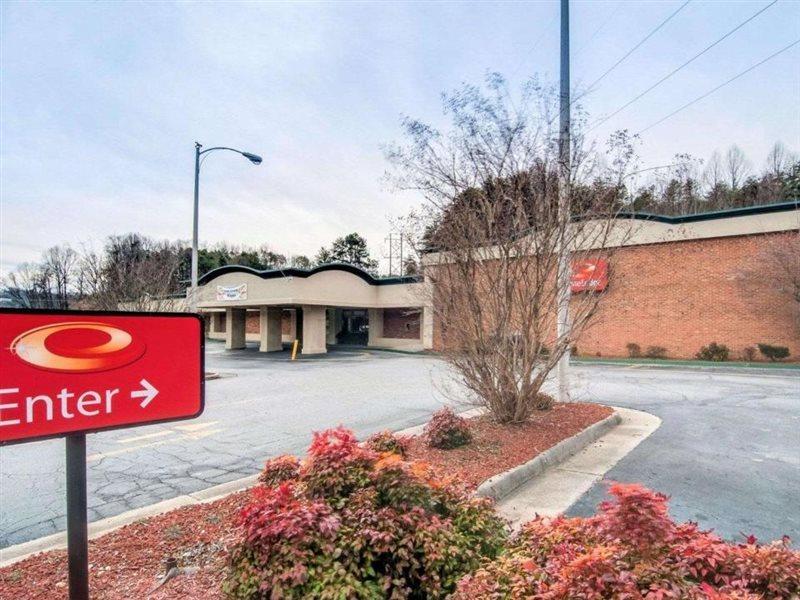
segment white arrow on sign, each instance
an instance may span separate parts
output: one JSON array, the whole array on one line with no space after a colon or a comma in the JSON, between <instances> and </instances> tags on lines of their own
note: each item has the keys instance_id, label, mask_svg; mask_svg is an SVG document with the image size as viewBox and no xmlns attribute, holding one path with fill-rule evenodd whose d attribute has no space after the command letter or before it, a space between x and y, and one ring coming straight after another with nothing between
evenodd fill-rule
<instances>
[{"instance_id":1,"label":"white arrow on sign","mask_svg":"<svg viewBox=\"0 0 800 600\"><path fill-rule=\"evenodd\" d=\"M140 404L141 408L146 408L159 392L156 388L145 379L141 379L139 384L143 386L143 389L134 391L131 392L131 398L143 398Z\"/></svg>"}]
</instances>

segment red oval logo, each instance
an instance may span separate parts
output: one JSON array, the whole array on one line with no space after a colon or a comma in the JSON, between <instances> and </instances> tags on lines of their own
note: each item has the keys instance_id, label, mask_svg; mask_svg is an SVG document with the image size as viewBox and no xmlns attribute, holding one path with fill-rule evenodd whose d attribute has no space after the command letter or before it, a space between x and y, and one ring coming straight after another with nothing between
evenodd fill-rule
<instances>
[{"instance_id":1,"label":"red oval logo","mask_svg":"<svg viewBox=\"0 0 800 600\"><path fill-rule=\"evenodd\" d=\"M10 349L13 354L29 365L43 370L61 372L95 372L116 369L138 360L145 353L145 344L136 340L127 331L111 325L97 322L63 322L39 327L20 334L12 343Z\"/></svg>"}]
</instances>

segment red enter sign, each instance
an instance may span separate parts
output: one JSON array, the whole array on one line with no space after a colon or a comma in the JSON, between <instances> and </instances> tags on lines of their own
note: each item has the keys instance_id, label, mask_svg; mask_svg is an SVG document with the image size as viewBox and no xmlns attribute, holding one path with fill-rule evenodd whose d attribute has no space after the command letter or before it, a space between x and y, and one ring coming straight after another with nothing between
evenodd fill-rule
<instances>
[{"instance_id":1,"label":"red enter sign","mask_svg":"<svg viewBox=\"0 0 800 600\"><path fill-rule=\"evenodd\" d=\"M58 436L198 417L204 409L204 339L202 319L196 315L181 313L146 313L1 310L0 315L0 445Z\"/></svg>"}]
</instances>

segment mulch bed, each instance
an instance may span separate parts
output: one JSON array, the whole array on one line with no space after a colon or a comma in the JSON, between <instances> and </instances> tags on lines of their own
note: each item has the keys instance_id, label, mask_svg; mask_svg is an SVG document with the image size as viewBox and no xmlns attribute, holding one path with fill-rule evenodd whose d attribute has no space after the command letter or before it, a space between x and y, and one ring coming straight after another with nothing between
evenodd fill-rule
<instances>
[{"instance_id":1,"label":"mulch bed","mask_svg":"<svg viewBox=\"0 0 800 600\"><path fill-rule=\"evenodd\" d=\"M517 425L498 425L485 416L469 419L473 440L466 446L450 450L441 450L427 447L421 437L412 439L409 459L428 463L442 478L451 478L473 489L486 479L530 460L561 441L578 433L584 429L610 415L613 411L608 407L595 404L574 403L564 404L555 403L551 410L537 412L529 422Z\"/></svg>"},{"instance_id":2,"label":"mulch bed","mask_svg":"<svg viewBox=\"0 0 800 600\"><path fill-rule=\"evenodd\" d=\"M235 515L248 501L249 491L234 494L214 502L181 508L128 525L90 542L89 548L91 593L93 599L113 600L222 599L221 584L224 574L226 547L236 540ZM559 442L611 414L612 410L598 404L555 404L553 410L537 413L531 421L522 425L500 426L483 417L470 419L474 439L470 445L452 450L428 449L419 437L411 442L410 459L426 462L444 477L455 479L473 488L489 477L525 462ZM14 598L20 600L55 600L68 598L66 550L58 550L35 555L0 570L0 598ZM165 573L165 562L168 557L176 558L180 566L191 566L191 572L174 578L158 589L159 578Z\"/></svg>"}]
</instances>

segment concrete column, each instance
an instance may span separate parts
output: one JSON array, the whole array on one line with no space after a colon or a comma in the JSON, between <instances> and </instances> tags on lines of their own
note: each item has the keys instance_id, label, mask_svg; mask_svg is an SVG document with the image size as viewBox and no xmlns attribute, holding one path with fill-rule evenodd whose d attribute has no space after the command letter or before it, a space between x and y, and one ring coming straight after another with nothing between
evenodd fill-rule
<instances>
[{"instance_id":1,"label":"concrete column","mask_svg":"<svg viewBox=\"0 0 800 600\"><path fill-rule=\"evenodd\" d=\"M260 307L260 352L273 352L282 350L282 340L281 327L282 309L273 307Z\"/></svg>"},{"instance_id":2,"label":"concrete column","mask_svg":"<svg viewBox=\"0 0 800 600\"><path fill-rule=\"evenodd\" d=\"M422 308L420 332L423 349L429 350L433 349L434 331L434 311L432 306L425 306Z\"/></svg>"},{"instance_id":3,"label":"concrete column","mask_svg":"<svg viewBox=\"0 0 800 600\"><path fill-rule=\"evenodd\" d=\"M384 313L383 309L374 309L370 308L368 311L368 346L375 346L379 345L379 338L383 338L383 317Z\"/></svg>"},{"instance_id":4,"label":"concrete column","mask_svg":"<svg viewBox=\"0 0 800 600\"><path fill-rule=\"evenodd\" d=\"M214 333L224 333L225 326L225 313L219 312L212 313L211 331Z\"/></svg>"},{"instance_id":5,"label":"concrete column","mask_svg":"<svg viewBox=\"0 0 800 600\"><path fill-rule=\"evenodd\" d=\"M246 348L246 310L238 308L226 308L226 328L225 345L227 350Z\"/></svg>"},{"instance_id":6,"label":"concrete column","mask_svg":"<svg viewBox=\"0 0 800 600\"><path fill-rule=\"evenodd\" d=\"M302 307L302 354L322 354L327 352L326 343L326 311L325 307L319 306L309 306L307 305Z\"/></svg>"}]
</instances>

